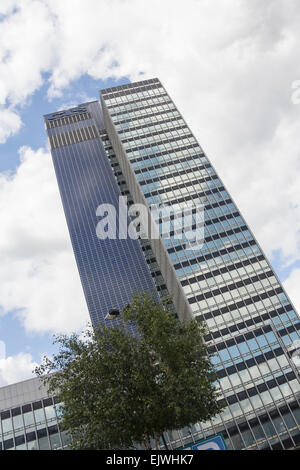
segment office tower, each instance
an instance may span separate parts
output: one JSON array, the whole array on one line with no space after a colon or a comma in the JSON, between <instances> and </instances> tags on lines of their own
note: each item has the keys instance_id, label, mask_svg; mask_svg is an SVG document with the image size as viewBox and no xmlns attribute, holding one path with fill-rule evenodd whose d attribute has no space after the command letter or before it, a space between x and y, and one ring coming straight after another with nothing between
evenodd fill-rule
<instances>
[{"instance_id":1,"label":"office tower","mask_svg":"<svg viewBox=\"0 0 300 470\"><path fill-rule=\"evenodd\" d=\"M123 194L129 196L129 202L143 204L149 212L152 204L161 204L185 208L187 206L204 207L204 243L195 250L188 246L185 239L158 237L140 241L144 255L155 283L163 293L168 292L173 296L176 313L183 322L192 317L207 324L208 330L205 340L209 343L226 407L220 416L211 422L201 423L190 428L168 433L169 447L176 448L221 432L229 449L276 449L293 448L300 443L300 387L297 363L292 356L299 336L300 320L279 281L225 187L158 78L102 90L100 94L103 122L100 117L97 123L106 153L103 157L103 162L107 160ZM72 165L72 149L78 144L67 136L65 117L54 116L50 124L46 119L55 166L59 158L57 152L70 154L68 165ZM63 173L58 173L59 186L66 177ZM110 265L110 280L114 277L114 266ZM84 186L78 190L83 191L89 184L88 174ZM50 136L55 124L57 136ZM83 120L76 124L78 129L83 125ZM78 269L84 270L85 259ZM194 227L197 220L193 219L190 228ZM72 180L72 174L68 173L67 180ZM82 159L90 158L87 152ZM98 139L96 135L88 143ZM93 171L97 172L97 160ZM99 172L93 184L101 176ZM95 236L92 230L87 236ZM104 248L97 245L100 253ZM100 203L95 198L94 206Z\"/></svg>"},{"instance_id":2,"label":"office tower","mask_svg":"<svg viewBox=\"0 0 300 470\"><path fill-rule=\"evenodd\" d=\"M6 386L0 388L0 450L49 450L66 449L68 446L69 438L66 432L59 429L58 419L60 414L60 405L56 397L50 397L39 378L34 378L14 384Z\"/></svg>"},{"instance_id":3,"label":"office tower","mask_svg":"<svg viewBox=\"0 0 300 470\"><path fill-rule=\"evenodd\" d=\"M112 309L120 310L130 302L133 292L154 291L155 287L148 267L145 261L139 242L130 238L120 240L112 239L100 240L96 233L97 225L100 219L97 215L97 208L102 204L111 204L116 210L117 222L119 226L119 211L118 211L120 191L102 143L100 132L103 126L100 106L98 102L91 102L70 110L57 112L44 117L50 144L53 161L72 244L89 312L93 325L103 320ZM107 322L112 325L116 323Z\"/></svg>"}]
</instances>

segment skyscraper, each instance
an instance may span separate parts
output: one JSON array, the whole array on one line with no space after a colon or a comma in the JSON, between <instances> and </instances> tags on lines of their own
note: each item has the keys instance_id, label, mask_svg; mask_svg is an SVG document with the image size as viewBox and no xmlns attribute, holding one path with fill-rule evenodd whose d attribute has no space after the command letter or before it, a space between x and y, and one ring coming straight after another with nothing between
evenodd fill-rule
<instances>
[{"instance_id":1,"label":"skyscraper","mask_svg":"<svg viewBox=\"0 0 300 470\"><path fill-rule=\"evenodd\" d=\"M183 322L192 317L205 322L208 328L207 340L217 370L225 408L221 415L212 421L169 434L169 446L175 448L221 431L230 449L292 448L300 443L300 386L297 362L293 354L299 339L300 320L279 281L231 197L181 115L158 79L153 79L103 90L100 92L102 116L96 103L85 104L69 112L56 113L45 117L55 167L76 258L93 323L104 318L102 313L98 318L96 312L103 302L106 310L116 306L122 308L129 298L121 295L123 282L131 289L151 288L153 280L161 295L168 292L173 296L176 313ZM119 194L117 188L131 202L142 204L150 211L152 203L185 208L188 204L204 208L204 241L200 249L190 249L184 240L162 237L139 241L132 240L122 245L123 240L97 240L95 210L100 203L111 201L112 194ZM141 279L130 270L130 256L137 256L141 272ZM107 287L101 291L101 263L105 263ZM117 263L102 259L105 254L117 251ZM118 268L121 259L126 263L121 284ZM96 187L101 187L103 192L90 194ZM191 228L196 224L193 218Z\"/></svg>"},{"instance_id":2,"label":"skyscraper","mask_svg":"<svg viewBox=\"0 0 300 470\"><path fill-rule=\"evenodd\" d=\"M102 204L110 204L116 209L117 223L119 223L118 210L120 191L102 143L100 132L103 127L101 112L99 102L90 102L67 111L63 111L45 116L45 122L49 138L54 165L72 244L86 300L93 326L104 319L111 309L122 309L131 299L132 293L144 290L156 290L138 241L130 238L120 240L108 239L104 242L97 237L96 230L99 219L97 215L97 208Z\"/></svg>"}]
</instances>

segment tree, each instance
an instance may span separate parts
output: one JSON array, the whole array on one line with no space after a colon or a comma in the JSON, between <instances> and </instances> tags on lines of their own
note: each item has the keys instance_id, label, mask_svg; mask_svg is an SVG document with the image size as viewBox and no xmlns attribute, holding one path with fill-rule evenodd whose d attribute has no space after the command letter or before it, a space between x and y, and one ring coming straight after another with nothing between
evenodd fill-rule
<instances>
[{"instance_id":1,"label":"tree","mask_svg":"<svg viewBox=\"0 0 300 470\"><path fill-rule=\"evenodd\" d=\"M69 336L58 336L55 341L60 344L59 353L51 359L44 358L42 365L35 370L48 386L49 393L56 393L62 403L62 427L70 432L72 439L71 447L75 449L112 449L133 448L137 442L146 450L151 448L151 439L154 439L156 448L163 431L179 429L201 421L208 421L222 410L217 400L219 396L215 386L217 378L211 363L207 348L202 339L205 332L204 326L194 321L182 325L169 310L167 301L158 302L150 295L145 293L141 295L134 295L131 304L124 309L122 315L123 323L113 328L100 324L96 330L87 330L83 339L75 334ZM129 332L129 325L135 324L136 334Z\"/></svg>"}]
</instances>

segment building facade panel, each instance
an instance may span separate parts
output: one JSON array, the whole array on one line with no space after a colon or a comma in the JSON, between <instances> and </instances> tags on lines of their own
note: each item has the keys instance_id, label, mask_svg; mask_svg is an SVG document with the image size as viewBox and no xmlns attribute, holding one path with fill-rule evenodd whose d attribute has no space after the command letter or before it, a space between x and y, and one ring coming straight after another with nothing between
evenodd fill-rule
<instances>
[{"instance_id":1,"label":"building facade panel","mask_svg":"<svg viewBox=\"0 0 300 470\"><path fill-rule=\"evenodd\" d=\"M226 408L222 414L212 421L194 426L191 437L188 430L170 434L170 445L177 447L192 437L196 440L219 432L223 433L229 448L289 448L299 444L299 395L300 391L299 372L292 357L295 342L300 339L300 320L274 272L226 188L161 83L157 79L153 79L100 91L106 130L134 202L146 201L148 208L153 204L178 204L183 207L187 204L204 205L204 245L198 250L186 250L186 243L172 238L159 240L169 255L162 258L150 240L152 250L170 291L172 286L168 280L168 272L174 271L192 311L193 318L206 323L208 330L206 339L209 343L213 361L217 370Z\"/></svg>"},{"instance_id":2,"label":"building facade panel","mask_svg":"<svg viewBox=\"0 0 300 470\"><path fill-rule=\"evenodd\" d=\"M45 387L38 378L33 378L22 382L0 388L0 450L58 450L67 449L70 441L70 438L67 432L61 430L59 426L60 409L60 405L56 397L50 397L47 392Z\"/></svg>"}]
</instances>

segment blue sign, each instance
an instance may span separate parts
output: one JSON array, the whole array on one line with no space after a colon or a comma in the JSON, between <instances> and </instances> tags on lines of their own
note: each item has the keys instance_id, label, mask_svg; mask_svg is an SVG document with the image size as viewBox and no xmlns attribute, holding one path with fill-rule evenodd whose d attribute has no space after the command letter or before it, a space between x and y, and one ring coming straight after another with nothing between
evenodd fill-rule
<instances>
[{"instance_id":1,"label":"blue sign","mask_svg":"<svg viewBox=\"0 0 300 470\"><path fill-rule=\"evenodd\" d=\"M210 437L210 438L200 441L196 443L190 444L181 449L188 450L186 449L195 450L227 450L227 447L223 437L221 434Z\"/></svg>"}]
</instances>

